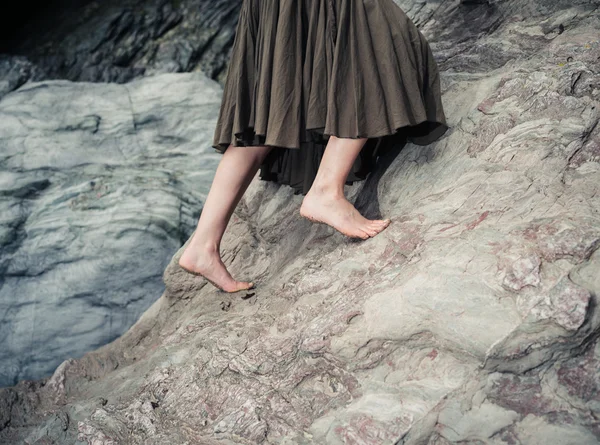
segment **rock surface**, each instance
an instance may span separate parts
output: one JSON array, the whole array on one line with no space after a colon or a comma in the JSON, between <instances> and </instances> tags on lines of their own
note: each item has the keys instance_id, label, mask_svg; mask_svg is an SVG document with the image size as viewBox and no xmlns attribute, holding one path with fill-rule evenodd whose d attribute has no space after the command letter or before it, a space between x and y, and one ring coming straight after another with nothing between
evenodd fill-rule
<instances>
[{"instance_id":1,"label":"rock surface","mask_svg":"<svg viewBox=\"0 0 600 445\"><path fill-rule=\"evenodd\" d=\"M219 157L210 146L221 95L220 86L200 73L164 74L146 78L122 85L61 81L30 82L0 100L0 303L0 386L14 385L18 380L47 377L68 357L77 357L114 339L126 331L165 289L162 274L171 257L193 231Z\"/></svg>"},{"instance_id":2,"label":"rock surface","mask_svg":"<svg viewBox=\"0 0 600 445\"><path fill-rule=\"evenodd\" d=\"M395 159L382 159L379 170L364 182L347 188L348 195L365 215L392 217L392 224L377 237L361 242L350 241L326 226L312 224L297 215L301 199L288 187L255 181L236 210L223 242L224 260L236 278L257 281L258 288L244 295L220 293L200 278L189 275L176 266L180 248L164 271L165 292L124 336L80 358L63 362L50 379L21 383L0 393L0 439L13 443L164 444L448 444L590 445L600 443L600 344L600 313L597 299L600 292L600 54L598 2L474 2L459 4L440 1L405 8L431 34L442 71L444 102L452 129L440 142L427 147L407 145Z\"/></svg>"},{"instance_id":3,"label":"rock surface","mask_svg":"<svg viewBox=\"0 0 600 445\"><path fill-rule=\"evenodd\" d=\"M47 8L45 19L39 19L26 24L15 37L10 48L4 50L25 58L40 72L39 76L31 75L31 80L50 79L66 79L76 81L109 82L123 83L142 76L160 73L199 71L218 81L223 81L241 5L241 0L186 0L175 2L167 0L105 0L100 2L87 0L74 0L66 7ZM0 98L4 89L0 82ZM2 62L0 58L0 78L2 73Z\"/></svg>"},{"instance_id":4,"label":"rock surface","mask_svg":"<svg viewBox=\"0 0 600 445\"><path fill-rule=\"evenodd\" d=\"M44 80L45 75L43 72L26 58L21 56L9 56L0 54L0 98L23 85L28 81Z\"/></svg>"}]
</instances>

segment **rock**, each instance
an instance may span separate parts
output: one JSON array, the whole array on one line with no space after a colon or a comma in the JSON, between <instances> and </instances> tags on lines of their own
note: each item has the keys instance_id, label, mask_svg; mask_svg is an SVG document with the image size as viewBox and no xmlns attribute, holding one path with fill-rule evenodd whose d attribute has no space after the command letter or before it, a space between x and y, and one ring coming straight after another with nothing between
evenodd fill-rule
<instances>
[{"instance_id":1,"label":"rock","mask_svg":"<svg viewBox=\"0 0 600 445\"><path fill-rule=\"evenodd\" d=\"M222 294L204 280L177 268L177 260L190 239L174 255L162 274L166 290L125 334L101 348L65 364L51 381L63 382L67 403L59 407L37 382L23 382L0 391L1 439L18 440L47 426L40 412L66 411L71 420L67 429L71 442L147 444L360 444L447 445L451 444L590 445L600 442L599 409L600 313L595 300L600 293L600 160L595 154L600 135L598 4L588 2L417 2L407 9L433 38L441 66L445 106L452 130L428 148L408 144L395 158L380 159L379 169L365 181L346 188L347 195L369 217L380 215L392 218L391 226L374 238L359 242L350 240L326 226L312 224L297 215L301 199L288 187L255 180L236 209L222 244L224 261L235 278L257 283L250 296ZM98 407L100 396L108 402Z\"/></svg>"},{"instance_id":2,"label":"rock","mask_svg":"<svg viewBox=\"0 0 600 445\"><path fill-rule=\"evenodd\" d=\"M219 104L221 90L217 83L200 73L176 75L166 74L149 77L123 85L61 81L29 82L0 101L0 214L0 269L2 273L0 304L3 309L0 321L0 385L12 385L19 379L41 378L50 375L61 362L112 341L128 329L164 290L162 274L169 260L193 230L218 157L210 146L211 130Z\"/></svg>"},{"instance_id":3,"label":"rock","mask_svg":"<svg viewBox=\"0 0 600 445\"><path fill-rule=\"evenodd\" d=\"M0 54L0 99L6 94L18 88L30 80L40 80L45 76L43 72L26 58L21 56L9 56Z\"/></svg>"},{"instance_id":4,"label":"rock","mask_svg":"<svg viewBox=\"0 0 600 445\"><path fill-rule=\"evenodd\" d=\"M187 0L176 2L157 0L138 2L123 2L115 0L95 2L85 0L71 3L66 7L48 8L44 19L34 20L21 27L12 41L19 42L4 50L28 59L42 71L44 79L64 79L76 81L124 83L143 76L161 73L201 71L211 78L223 83L241 4L241 0ZM17 82L11 82L7 85L0 84L0 96L21 85ZM11 69L15 71L21 69L22 62L15 59ZM0 58L0 79L4 77L2 66L4 62ZM25 73L22 78L30 78ZM31 80L42 80L38 77Z\"/></svg>"}]
</instances>

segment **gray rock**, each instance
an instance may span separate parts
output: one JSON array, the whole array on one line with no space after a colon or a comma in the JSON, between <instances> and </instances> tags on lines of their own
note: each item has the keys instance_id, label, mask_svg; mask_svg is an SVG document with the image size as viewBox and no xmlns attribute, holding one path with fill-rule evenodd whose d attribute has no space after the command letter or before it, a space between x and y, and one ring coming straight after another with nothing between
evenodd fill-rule
<instances>
[{"instance_id":1,"label":"gray rock","mask_svg":"<svg viewBox=\"0 0 600 445\"><path fill-rule=\"evenodd\" d=\"M200 73L177 76L166 74L149 77L123 85L61 81L29 82L0 101L0 304L3 309L0 318L0 384L6 386L19 380L49 376L64 359L74 357L111 341L126 331L165 289L160 276L169 260L193 230L219 156L210 146L212 128L220 101L221 87Z\"/></svg>"},{"instance_id":2,"label":"gray rock","mask_svg":"<svg viewBox=\"0 0 600 445\"><path fill-rule=\"evenodd\" d=\"M600 88L597 2L442 2L416 3L410 11L428 33L436 34L436 54L440 58L445 106L452 130L438 142L427 147L408 145L393 159L382 159L377 171L366 180L345 189L364 215L392 217L392 224L378 236L363 242L350 241L329 227L312 224L297 215L301 198L288 187L255 180L236 210L223 241L224 261L237 279L255 281L258 287L245 295L220 293L204 280L177 268L180 248L164 271L165 292L122 337L78 359L65 360L50 379L20 384L0 390L0 439L16 441L48 431L50 441L103 444L360 444L447 445L451 444L590 445L600 442L600 345L600 313L596 304L600 289ZM59 420L69 418L68 426L58 433Z\"/></svg>"},{"instance_id":3,"label":"gray rock","mask_svg":"<svg viewBox=\"0 0 600 445\"><path fill-rule=\"evenodd\" d=\"M20 56L10 56L0 54L0 99L6 94L18 88L30 80L41 80L45 75L39 68L30 62L27 58Z\"/></svg>"},{"instance_id":4,"label":"gray rock","mask_svg":"<svg viewBox=\"0 0 600 445\"><path fill-rule=\"evenodd\" d=\"M241 0L187 0L176 2L164 0L138 1L109 0L100 2L71 2L68 7L49 9L45 19L33 21L20 28L20 33L15 36L11 53L25 56L42 70L46 79L65 79L75 81L108 82L124 83L139 77L160 73L202 71L211 78L223 82L239 14ZM0 98L5 88L0 83ZM0 79L3 79L0 61Z\"/></svg>"}]
</instances>

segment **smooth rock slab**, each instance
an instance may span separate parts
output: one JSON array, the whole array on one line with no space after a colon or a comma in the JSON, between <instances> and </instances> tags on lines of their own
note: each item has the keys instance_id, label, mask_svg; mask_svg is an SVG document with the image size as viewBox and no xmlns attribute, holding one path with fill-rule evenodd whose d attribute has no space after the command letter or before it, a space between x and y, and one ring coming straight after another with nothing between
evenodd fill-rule
<instances>
[{"instance_id":1,"label":"smooth rock slab","mask_svg":"<svg viewBox=\"0 0 600 445\"><path fill-rule=\"evenodd\" d=\"M221 90L217 83L199 74L152 76L126 85L49 81L27 84L0 100L0 268L2 275L0 290L0 338L0 385L12 385L19 379L34 379L50 375L63 360L80 355L115 339L131 326L165 288L161 276L168 260L192 231L219 157L210 146L211 134Z\"/></svg>"}]
</instances>

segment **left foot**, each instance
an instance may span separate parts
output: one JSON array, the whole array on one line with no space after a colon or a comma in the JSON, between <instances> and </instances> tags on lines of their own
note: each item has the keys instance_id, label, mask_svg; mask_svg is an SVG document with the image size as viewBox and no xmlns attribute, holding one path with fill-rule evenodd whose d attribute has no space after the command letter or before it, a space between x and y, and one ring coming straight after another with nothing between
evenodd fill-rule
<instances>
[{"instance_id":1,"label":"left foot","mask_svg":"<svg viewBox=\"0 0 600 445\"><path fill-rule=\"evenodd\" d=\"M366 239L375 236L388 226L391 220L370 220L362 216L358 211L345 197L324 192L318 192L311 189L304 198L300 210L300 215L314 222L321 222L329 225L345 235L354 238Z\"/></svg>"}]
</instances>

